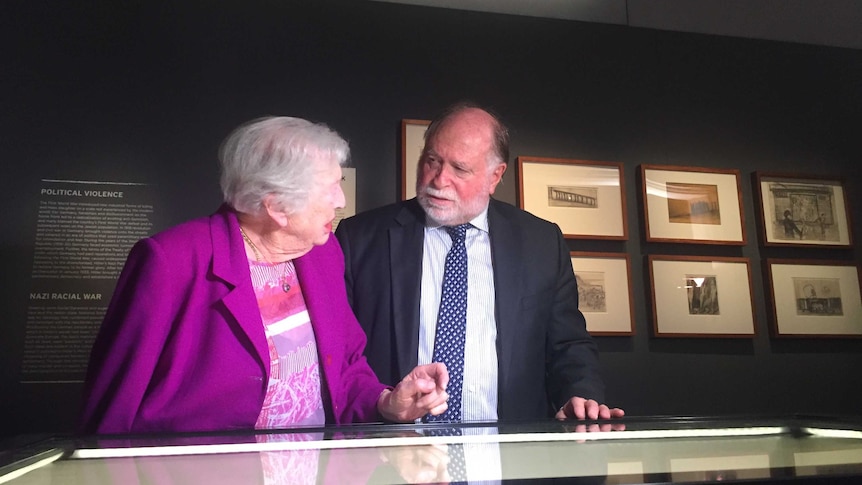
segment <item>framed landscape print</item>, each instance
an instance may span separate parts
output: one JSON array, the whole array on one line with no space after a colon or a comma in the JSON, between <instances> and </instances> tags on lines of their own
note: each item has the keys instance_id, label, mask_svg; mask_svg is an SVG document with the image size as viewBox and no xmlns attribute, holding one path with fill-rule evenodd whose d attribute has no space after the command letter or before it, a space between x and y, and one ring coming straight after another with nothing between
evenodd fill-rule
<instances>
[{"instance_id":1,"label":"framed landscape print","mask_svg":"<svg viewBox=\"0 0 862 485\"><path fill-rule=\"evenodd\" d=\"M405 200L413 198L416 194L415 189L417 174L417 169L419 158L424 147L424 135L431 121L426 120L421 120L403 119L401 125L401 151L400 174L400 200Z\"/></svg>"},{"instance_id":2,"label":"framed landscape print","mask_svg":"<svg viewBox=\"0 0 862 485\"><path fill-rule=\"evenodd\" d=\"M704 337L749 338L756 335L749 259L740 257L722 257L649 255L649 266L654 334L658 337Z\"/></svg>"},{"instance_id":3,"label":"framed landscape print","mask_svg":"<svg viewBox=\"0 0 862 485\"><path fill-rule=\"evenodd\" d=\"M712 169L693 167L653 165L641 165L640 170L645 216L646 241L651 242L739 245L746 245L746 236L744 228L739 171L734 169Z\"/></svg>"},{"instance_id":4,"label":"framed landscape print","mask_svg":"<svg viewBox=\"0 0 862 485\"><path fill-rule=\"evenodd\" d=\"M585 317L588 332L593 335L601 336L634 335L634 327L632 293L630 271L630 260L628 254L583 252L571 252L570 256L578 287L579 308Z\"/></svg>"},{"instance_id":5,"label":"framed landscape print","mask_svg":"<svg viewBox=\"0 0 862 485\"><path fill-rule=\"evenodd\" d=\"M843 181L839 178L804 175L755 172L753 183L757 199L757 207L758 223L761 243L766 246L825 247L849 247L853 244L851 238L849 208Z\"/></svg>"},{"instance_id":6,"label":"framed landscape print","mask_svg":"<svg viewBox=\"0 0 862 485\"><path fill-rule=\"evenodd\" d=\"M628 232L625 217L626 212L623 170L621 163L521 156L517 158L518 172L519 206L523 209L558 225L566 238L578 239L628 240Z\"/></svg>"},{"instance_id":7,"label":"framed landscape print","mask_svg":"<svg viewBox=\"0 0 862 485\"><path fill-rule=\"evenodd\" d=\"M771 328L774 337L862 337L862 300L858 267L851 261L801 260L787 259L766 259L766 268L771 304Z\"/></svg>"}]
</instances>

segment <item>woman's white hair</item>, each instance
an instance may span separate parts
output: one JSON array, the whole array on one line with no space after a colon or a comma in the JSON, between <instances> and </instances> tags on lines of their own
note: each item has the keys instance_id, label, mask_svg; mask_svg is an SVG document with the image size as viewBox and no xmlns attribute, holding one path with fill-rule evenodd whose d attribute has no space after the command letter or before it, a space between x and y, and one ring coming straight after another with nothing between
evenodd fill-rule
<instances>
[{"instance_id":1,"label":"woman's white hair","mask_svg":"<svg viewBox=\"0 0 862 485\"><path fill-rule=\"evenodd\" d=\"M320 163L324 161L335 161L343 167L349 159L349 145L343 138L325 125L291 117L264 117L244 123L229 134L220 147L219 156L221 167L221 187L225 202L241 213L256 214L263 209L264 198L272 193L277 208L291 214L302 211L308 202L310 191L314 183L315 171L321 168Z\"/></svg>"}]
</instances>

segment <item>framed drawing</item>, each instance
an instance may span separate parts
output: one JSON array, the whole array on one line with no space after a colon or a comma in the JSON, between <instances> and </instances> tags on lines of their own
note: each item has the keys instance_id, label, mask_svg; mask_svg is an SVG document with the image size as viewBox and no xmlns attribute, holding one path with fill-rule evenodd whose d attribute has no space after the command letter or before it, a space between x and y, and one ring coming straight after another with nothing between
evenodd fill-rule
<instances>
[{"instance_id":1,"label":"framed drawing","mask_svg":"<svg viewBox=\"0 0 862 485\"><path fill-rule=\"evenodd\" d=\"M749 259L741 257L721 257L650 255L648 259L652 302L653 329L656 337L702 337L749 338L756 335Z\"/></svg>"},{"instance_id":2,"label":"framed drawing","mask_svg":"<svg viewBox=\"0 0 862 485\"><path fill-rule=\"evenodd\" d=\"M842 179L808 175L802 175L757 172L753 173L753 184L758 203L757 208L758 223L761 243L765 246L829 247L848 247L852 245L848 202Z\"/></svg>"},{"instance_id":3,"label":"framed drawing","mask_svg":"<svg viewBox=\"0 0 862 485\"><path fill-rule=\"evenodd\" d=\"M746 245L742 207L739 171L734 169L711 169L694 167L651 165L641 165L640 172L644 205L646 242L660 242L737 245Z\"/></svg>"},{"instance_id":4,"label":"framed drawing","mask_svg":"<svg viewBox=\"0 0 862 485\"><path fill-rule=\"evenodd\" d=\"M417 167L420 155L424 146L424 135L431 121L423 120L403 119L401 123L401 146L400 179L400 200L406 200L415 197L415 187L417 176Z\"/></svg>"},{"instance_id":5,"label":"framed drawing","mask_svg":"<svg viewBox=\"0 0 862 485\"><path fill-rule=\"evenodd\" d=\"M630 263L629 255L617 253L571 252L570 256L578 287L579 308L586 318L587 329L593 336L615 336L634 335L634 327Z\"/></svg>"},{"instance_id":6,"label":"framed drawing","mask_svg":"<svg viewBox=\"0 0 862 485\"><path fill-rule=\"evenodd\" d=\"M628 235L625 217L626 212L623 167L621 163L520 156L517 160L518 172L519 206L537 216L556 223L566 238L584 239L627 240Z\"/></svg>"},{"instance_id":7,"label":"framed drawing","mask_svg":"<svg viewBox=\"0 0 862 485\"><path fill-rule=\"evenodd\" d=\"M774 337L862 337L862 297L860 293L860 277L858 267L851 261L801 260L787 259L767 259L765 263L771 301L771 329Z\"/></svg>"}]
</instances>

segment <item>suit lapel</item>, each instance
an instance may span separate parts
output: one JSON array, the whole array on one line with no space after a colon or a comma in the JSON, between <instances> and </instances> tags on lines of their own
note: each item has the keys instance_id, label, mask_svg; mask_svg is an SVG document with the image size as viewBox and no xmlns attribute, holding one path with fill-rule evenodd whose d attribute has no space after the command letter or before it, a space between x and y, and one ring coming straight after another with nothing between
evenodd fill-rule
<instances>
[{"instance_id":1,"label":"suit lapel","mask_svg":"<svg viewBox=\"0 0 862 485\"><path fill-rule=\"evenodd\" d=\"M495 314L498 336L497 340L499 396L507 395L508 381L513 363L511 358L514 341L514 326L518 324L517 320L520 301L518 290L521 279L521 270L524 258L528 257L523 251L520 239L512 223L497 210L497 203L492 198L488 211L488 217L495 290Z\"/></svg>"},{"instance_id":2,"label":"suit lapel","mask_svg":"<svg viewBox=\"0 0 862 485\"><path fill-rule=\"evenodd\" d=\"M424 235L424 219L421 215L421 210L414 199L406 204L396 216L396 224L389 229L390 258L392 298L392 322L400 376L404 376L418 364L419 311Z\"/></svg>"},{"instance_id":3,"label":"suit lapel","mask_svg":"<svg viewBox=\"0 0 862 485\"><path fill-rule=\"evenodd\" d=\"M264 370L269 369L269 352L262 326L262 322L254 291L252 287L248 262L236 218L229 208L224 206L210 218L210 227L212 243L213 264L212 271L213 275L227 283L229 290L222 300L226 308L234 317L256 351L258 360Z\"/></svg>"}]
</instances>

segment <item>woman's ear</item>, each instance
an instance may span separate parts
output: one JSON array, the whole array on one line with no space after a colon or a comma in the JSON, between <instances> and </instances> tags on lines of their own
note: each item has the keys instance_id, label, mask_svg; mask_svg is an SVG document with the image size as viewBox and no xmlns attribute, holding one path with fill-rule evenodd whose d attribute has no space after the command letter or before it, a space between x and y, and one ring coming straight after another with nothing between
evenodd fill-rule
<instances>
[{"instance_id":1,"label":"woman's ear","mask_svg":"<svg viewBox=\"0 0 862 485\"><path fill-rule=\"evenodd\" d=\"M288 224L288 214L284 211L279 203L278 203L274 194L267 194L263 200L263 205L266 212L270 219L280 228L285 228Z\"/></svg>"}]
</instances>

